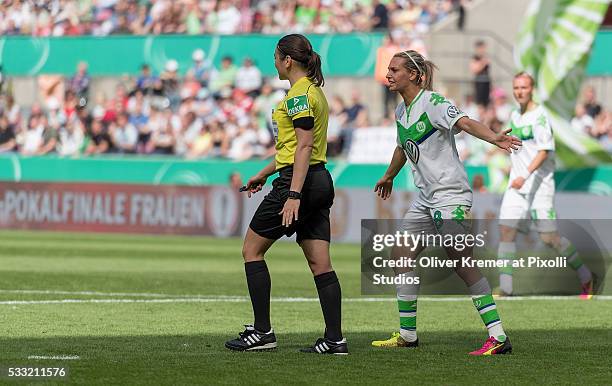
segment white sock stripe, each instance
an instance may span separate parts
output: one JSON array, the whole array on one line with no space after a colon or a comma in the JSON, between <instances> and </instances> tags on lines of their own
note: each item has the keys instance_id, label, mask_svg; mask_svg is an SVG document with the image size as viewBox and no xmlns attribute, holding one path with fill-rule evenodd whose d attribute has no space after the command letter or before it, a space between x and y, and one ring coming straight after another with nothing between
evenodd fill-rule
<instances>
[{"instance_id":1,"label":"white sock stripe","mask_svg":"<svg viewBox=\"0 0 612 386\"><path fill-rule=\"evenodd\" d=\"M412 311L414 312L399 312L400 317L416 317L417 314L416 311Z\"/></svg>"},{"instance_id":2,"label":"white sock stripe","mask_svg":"<svg viewBox=\"0 0 612 386\"><path fill-rule=\"evenodd\" d=\"M480 312L478 313L483 314L489 311L496 309L496 305L494 304L491 305L481 310L478 311Z\"/></svg>"}]
</instances>

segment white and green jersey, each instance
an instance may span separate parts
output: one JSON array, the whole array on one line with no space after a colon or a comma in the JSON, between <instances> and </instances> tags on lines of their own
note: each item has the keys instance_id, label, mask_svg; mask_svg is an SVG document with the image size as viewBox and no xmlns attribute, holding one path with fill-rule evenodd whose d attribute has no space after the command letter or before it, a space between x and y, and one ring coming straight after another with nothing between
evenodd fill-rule
<instances>
[{"instance_id":1,"label":"white and green jersey","mask_svg":"<svg viewBox=\"0 0 612 386\"><path fill-rule=\"evenodd\" d=\"M404 151L410 162L415 184L420 191L417 201L423 205L432 208L453 205L472 206L472 193L464 167L457 153L454 136L458 131L453 129L456 122L467 115L459 110L453 103L439 94L422 89L409 106L403 102L398 105L395 114L397 129L397 143Z\"/></svg>"},{"instance_id":2,"label":"white and green jersey","mask_svg":"<svg viewBox=\"0 0 612 386\"><path fill-rule=\"evenodd\" d=\"M534 194L553 195L555 190L554 180L553 178L555 166L554 159L554 153L555 147L552 129L545 111L540 104L534 109L521 114L519 110L514 110L511 115L510 120L511 135L514 135L522 140L522 147L517 151L513 151L510 157L511 161L510 184L517 176L527 176L529 166L540 150L546 150L550 151L549 156L537 170L529 176L518 193L527 194Z\"/></svg>"}]
</instances>

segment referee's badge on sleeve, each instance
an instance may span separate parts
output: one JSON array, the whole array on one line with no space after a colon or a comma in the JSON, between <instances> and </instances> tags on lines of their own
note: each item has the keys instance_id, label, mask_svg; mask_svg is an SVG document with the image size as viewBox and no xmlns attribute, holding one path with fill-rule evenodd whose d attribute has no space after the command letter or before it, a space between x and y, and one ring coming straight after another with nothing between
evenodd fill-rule
<instances>
[{"instance_id":1,"label":"referee's badge on sleeve","mask_svg":"<svg viewBox=\"0 0 612 386\"><path fill-rule=\"evenodd\" d=\"M308 96L305 94L300 95L288 98L286 102L287 106L287 115L291 116L295 115L301 112L309 110L309 105Z\"/></svg>"}]
</instances>

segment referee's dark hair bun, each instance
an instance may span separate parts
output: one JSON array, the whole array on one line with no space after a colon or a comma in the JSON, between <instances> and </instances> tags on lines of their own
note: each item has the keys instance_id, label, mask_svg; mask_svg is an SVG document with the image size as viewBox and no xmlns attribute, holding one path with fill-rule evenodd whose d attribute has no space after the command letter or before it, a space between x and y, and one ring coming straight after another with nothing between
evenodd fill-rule
<instances>
[{"instance_id":1,"label":"referee's dark hair bun","mask_svg":"<svg viewBox=\"0 0 612 386\"><path fill-rule=\"evenodd\" d=\"M324 85L324 78L321 67L321 58L319 54L314 51L311 44L307 38L300 34L291 34L283 37L278 41L277 49L281 55L290 57L301 64L307 72L307 76L315 85L320 87Z\"/></svg>"}]
</instances>

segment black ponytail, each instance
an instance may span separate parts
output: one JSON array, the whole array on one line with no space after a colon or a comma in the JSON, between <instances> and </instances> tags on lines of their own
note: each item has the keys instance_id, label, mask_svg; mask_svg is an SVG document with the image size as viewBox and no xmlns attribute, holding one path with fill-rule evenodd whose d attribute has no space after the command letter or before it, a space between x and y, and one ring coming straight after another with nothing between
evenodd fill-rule
<instances>
[{"instance_id":1,"label":"black ponytail","mask_svg":"<svg viewBox=\"0 0 612 386\"><path fill-rule=\"evenodd\" d=\"M307 38L300 34L291 34L283 37L278 41L277 49L282 56L289 56L295 61L299 63L307 72L307 76L316 86L320 87L324 85L324 76L323 76L321 59L320 55L314 51L311 44Z\"/></svg>"}]
</instances>

